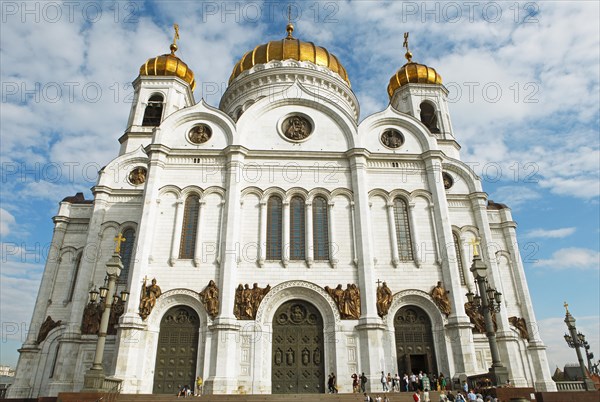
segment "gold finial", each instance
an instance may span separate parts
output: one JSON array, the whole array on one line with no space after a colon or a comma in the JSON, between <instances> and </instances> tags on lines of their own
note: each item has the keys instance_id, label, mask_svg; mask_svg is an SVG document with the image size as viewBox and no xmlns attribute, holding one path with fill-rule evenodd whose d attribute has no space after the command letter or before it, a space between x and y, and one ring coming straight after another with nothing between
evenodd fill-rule
<instances>
[{"instance_id":1,"label":"gold finial","mask_svg":"<svg viewBox=\"0 0 600 402\"><path fill-rule=\"evenodd\" d=\"M292 34L294 30L294 25L292 24L291 17L291 4L292 3L288 4L288 23L286 27L287 35L287 39L293 39L293 38Z\"/></svg>"},{"instance_id":2,"label":"gold finial","mask_svg":"<svg viewBox=\"0 0 600 402\"><path fill-rule=\"evenodd\" d=\"M473 257L475 257L479 256L479 252L477 246L481 243L475 238L474 238L467 244L471 244L469 245L473 246Z\"/></svg>"},{"instance_id":3,"label":"gold finial","mask_svg":"<svg viewBox=\"0 0 600 402\"><path fill-rule=\"evenodd\" d=\"M564 307L566 311L566 313L569 313L568 306L567 302L565 300L564 305Z\"/></svg>"},{"instance_id":4,"label":"gold finial","mask_svg":"<svg viewBox=\"0 0 600 402\"><path fill-rule=\"evenodd\" d=\"M127 239L123 237L122 233L119 233L117 237L113 238L116 243L115 249L115 253L120 253L121 247L121 243L125 242L126 240Z\"/></svg>"},{"instance_id":5,"label":"gold finial","mask_svg":"<svg viewBox=\"0 0 600 402\"><path fill-rule=\"evenodd\" d=\"M404 40L403 47L406 48L405 58L407 59L408 63L412 63L412 54L409 49L409 45L408 41L409 37L409 32L405 32L404 35Z\"/></svg>"},{"instance_id":6,"label":"gold finial","mask_svg":"<svg viewBox=\"0 0 600 402\"><path fill-rule=\"evenodd\" d=\"M173 41L170 47L171 52L172 56L178 49L178 47L176 41L180 39L179 32L179 28L178 24L175 23L173 26L175 32L174 34Z\"/></svg>"}]
</instances>

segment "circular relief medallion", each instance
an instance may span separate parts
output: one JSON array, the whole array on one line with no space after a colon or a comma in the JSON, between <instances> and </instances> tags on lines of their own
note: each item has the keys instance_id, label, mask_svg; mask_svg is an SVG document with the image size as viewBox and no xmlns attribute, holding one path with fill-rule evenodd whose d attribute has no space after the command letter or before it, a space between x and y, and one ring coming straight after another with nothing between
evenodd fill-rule
<instances>
[{"instance_id":1,"label":"circular relief medallion","mask_svg":"<svg viewBox=\"0 0 600 402\"><path fill-rule=\"evenodd\" d=\"M134 168L130 173L128 177L130 183L134 185L140 185L146 182L147 169L144 167L139 166L139 167Z\"/></svg>"},{"instance_id":2,"label":"circular relief medallion","mask_svg":"<svg viewBox=\"0 0 600 402\"><path fill-rule=\"evenodd\" d=\"M443 172L442 175L444 187L446 190L450 189L453 185L453 179L451 175L445 172Z\"/></svg>"},{"instance_id":3,"label":"circular relief medallion","mask_svg":"<svg viewBox=\"0 0 600 402\"><path fill-rule=\"evenodd\" d=\"M310 121L306 118L302 116L298 115L294 115L285 119L283 123L281 128L283 133L285 137L293 141L300 141L306 139L312 132L313 127Z\"/></svg>"},{"instance_id":4,"label":"circular relief medallion","mask_svg":"<svg viewBox=\"0 0 600 402\"><path fill-rule=\"evenodd\" d=\"M188 136L189 141L195 144L202 144L206 142L211 138L212 134L212 130L208 125L204 124L200 124L195 126L189 131Z\"/></svg>"},{"instance_id":5,"label":"circular relief medallion","mask_svg":"<svg viewBox=\"0 0 600 402\"><path fill-rule=\"evenodd\" d=\"M386 147L394 149L400 147L404 142L404 136L398 131L393 129L389 129L384 131L381 135L381 141Z\"/></svg>"}]
</instances>

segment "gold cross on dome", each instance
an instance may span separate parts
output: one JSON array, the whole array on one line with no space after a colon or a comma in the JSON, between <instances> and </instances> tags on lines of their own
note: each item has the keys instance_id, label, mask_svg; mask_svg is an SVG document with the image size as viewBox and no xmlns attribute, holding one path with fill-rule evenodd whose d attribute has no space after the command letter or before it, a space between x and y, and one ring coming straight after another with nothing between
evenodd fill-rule
<instances>
[{"instance_id":1,"label":"gold cross on dome","mask_svg":"<svg viewBox=\"0 0 600 402\"><path fill-rule=\"evenodd\" d=\"M380 287L382 283L383 283L379 278L376 282L379 288L379 285Z\"/></svg>"},{"instance_id":2,"label":"gold cross on dome","mask_svg":"<svg viewBox=\"0 0 600 402\"><path fill-rule=\"evenodd\" d=\"M173 45L176 45L176 41L180 39L179 32L179 25L175 23L173 26L175 32L173 40Z\"/></svg>"},{"instance_id":3,"label":"gold cross on dome","mask_svg":"<svg viewBox=\"0 0 600 402\"><path fill-rule=\"evenodd\" d=\"M403 47L406 48L405 58L406 58L409 63L413 62L412 61L412 54L409 49L409 41L408 43L409 37L409 32L405 32L404 35L404 40Z\"/></svg>"},{"instance_id":4,"label":"gold cross on dome","mask_svg":"<svg viewBox=\"0 0 600 402\"><path fill-rule=\"evenodd\" d=\"M568 305L566 301L564 303L564 307L567 313L569 312L568 309Z\"/></svg>"},{"instance_id":5,"label":"gold cross on dome","mask_svg":"<svg viewBox=\"0 0 600 402\"><path fill-rule=\"evenodd\" d=\"M470 244L473 248L473 257L479 256L479 252L477 246L479 246L480 242L475 238L474 238L467 244Z\"/></svg>"},{"instance_id":6,"label":"gold cross on dome","mask_svg":"<svg viewBox=\"0 0 600 402\"><path fill-rule=\"evenodd\" d=\"M120 253L121 247L121 243L125 242L126 240L127 239L123 237L122 233L119 233L117 237L114 238L115 244L116 242L115 251L116 253Z\"/></svg>"}]
</instances>

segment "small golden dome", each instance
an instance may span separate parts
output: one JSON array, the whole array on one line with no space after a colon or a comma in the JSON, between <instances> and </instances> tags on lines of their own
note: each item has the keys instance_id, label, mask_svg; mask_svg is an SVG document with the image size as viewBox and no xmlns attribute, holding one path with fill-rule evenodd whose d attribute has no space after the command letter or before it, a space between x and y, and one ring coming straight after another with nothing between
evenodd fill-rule
<instances>
[{"instance_id":1,"label":"small golden dome","mask_svg":"<svg viewBox=\"0 0 600 402\"><path fill-rule=\"evenodd\" d=\"M438 74L434 68L413 62L408 62L399 69L391 78L387 89L389 97L391 98L396 90L403 85L411 83L436 84L442 84L442 77Z\"/></svg>"},{"instance_id":2,"label":"small golden dome","mask_svg":"<svg viewBox=\"0 0 600 402\"><path fill-rule=\"evenodd\" d=\"M140 75L155 76L176 76L187 82L191 86L192 92L195 88L196 84L193 71L186 64L174 54L178 49L176 42L179 37L179 26L174 23L175 34L173 42L170 46L171 54L164 54L147 60L140 68Z\"/></svg>"},{"instance_id":3,"label":"small golden dome","mask_svg":"<svg viewBox=\"0 0 600 402\"><path fill-rule=\"evenodd\" d=\"M187 66L188 65L172 53L158 56L147 60L140 68L140 75L157 76L177 76L190 84L192 90L195 89L196 84L193 71Z\"/></svg>"},{"instance_id":4,"label":"small golden dome","mask_svg":"<svg viewBox=\"0 0 600 402\"><path fill-rule=\"evenodd\" d=\"M305 42L295 38L292 35L294 28L291 23L285 28L288 34L286 38L260 45L249 51L236 63L229 80L230 83L243 72L250 69L256 65L267 63L274 60L279 60L281 61L290 59L300 61L307 61L326 68L336 73L345 81L350 85L350 82L346 71L336 56L328 52L325 48L317 46L311 42Z\"/></svg>"}]
</instances>

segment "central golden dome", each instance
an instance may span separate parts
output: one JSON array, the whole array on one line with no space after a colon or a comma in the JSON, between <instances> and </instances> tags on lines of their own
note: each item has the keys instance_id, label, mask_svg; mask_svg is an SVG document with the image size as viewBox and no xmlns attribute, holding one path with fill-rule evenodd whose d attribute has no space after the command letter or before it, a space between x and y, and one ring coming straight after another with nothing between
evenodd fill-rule
<instances>
[{"instance_id":1,"label":"central golden dome","mask_svg":"<svg viewBox=\"0 0 600 402\"><path fill-rule=\"evenodd\" d=\"M336 73L345 81L350 85L350 82L346 71L336 56L328 52L325 48L317 46L311 42L305 42L295 38L292 36L293 26L290 22L287 27L288 36L281 40L273 41L260 45L249 51L236 63L229 80L230 83L243 72L246 71L259 64L264 64L274 60L282 61L290 59L300 61L307 61L326 68Z\"/></svg>"}]
</instances>

